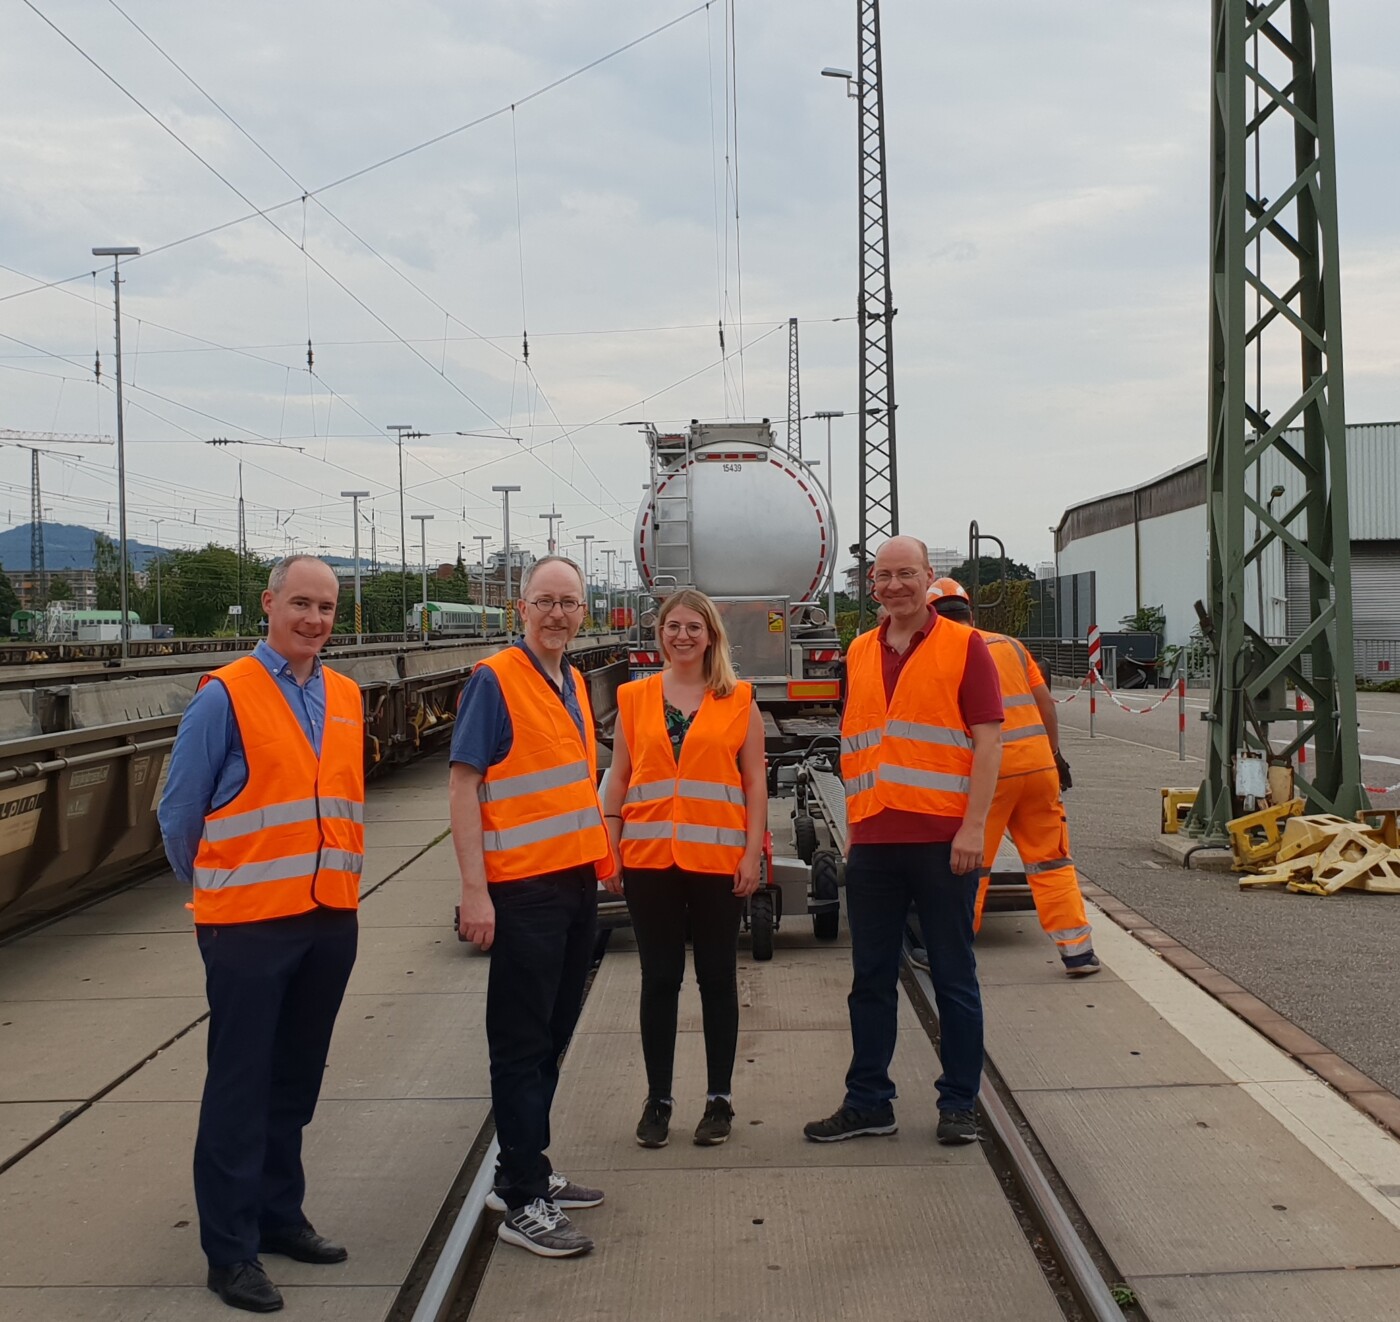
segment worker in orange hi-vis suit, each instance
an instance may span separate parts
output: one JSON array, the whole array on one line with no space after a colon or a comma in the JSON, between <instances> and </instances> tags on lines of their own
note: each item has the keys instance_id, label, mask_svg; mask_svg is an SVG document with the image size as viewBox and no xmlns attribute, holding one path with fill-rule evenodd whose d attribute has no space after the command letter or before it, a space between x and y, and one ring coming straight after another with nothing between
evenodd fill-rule
<instances>
[{"instance_id":1,"label":"worker in orange hi-vis suit","mask_svg":"<svg viewBox=\"0 0 1400 1322\"><path fill-rule=\"evenodd\" d=\"M979 928L997 849L1004 833L1008 833L1022 860L1040 923L1057 947L1069 977L1097 974L1101 966L1092 948L1092 937L1069 845L1069 835L1061 791L1071 787L1069 766L1060 752L1055 706L1037 664L1018 640L979 629L996 663L1002 688L1005 717L1002 736L1003 753L997 789L987 820L985 861L975 909L975 928ZM930 587L929 600L938 614L965 623L973 622L967 591L953 578L940 578Z\"/></svg>"}]
</instances>

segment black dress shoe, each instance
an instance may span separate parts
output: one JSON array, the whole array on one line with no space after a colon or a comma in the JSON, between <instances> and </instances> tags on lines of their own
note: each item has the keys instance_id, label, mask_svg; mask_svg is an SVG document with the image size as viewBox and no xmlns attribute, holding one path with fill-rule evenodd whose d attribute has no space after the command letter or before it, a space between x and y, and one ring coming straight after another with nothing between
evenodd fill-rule
<instances>
[{"instance_id":1,"label":"black dress shoe","mask_svg":"<svg viewBox=\"0 0 1400 1322\"><path fill-rule=\"evenodd\" d=\"M266 1274L260 1262L254 1260L234 1264L227 1267L210 1267L207 1280L208 1288L218 1294L222 1301L229 1306L247 1311L265 1313L283 1309L283 1297Z\"/></svg>"},{"instance_id":2,"label":"black dress shoe","mask_svg":"<svg viewBox=\"0 0 1400 1322\"><path fill-rule=\"evenodd\" d=\"M347 1249L320 1236L308 1222L298 1227L286 1227L273 1231L265 1231L261 1233L260 1252L273 1253L289 1257L299 1262L324 1265L345 1262L348 1257Z\"/></svg>"}]
</instances>

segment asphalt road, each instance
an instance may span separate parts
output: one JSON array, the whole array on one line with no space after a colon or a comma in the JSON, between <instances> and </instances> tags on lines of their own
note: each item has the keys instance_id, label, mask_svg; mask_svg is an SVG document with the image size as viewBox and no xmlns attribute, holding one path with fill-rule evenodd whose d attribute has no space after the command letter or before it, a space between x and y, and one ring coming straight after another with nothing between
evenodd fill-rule
<instances>
[{"instance_id":1,"label":"asphalt road","mask_svg":"<svg viewBox=\"0 0 1400 1322\"><path fill-rule=\"evenodd\" d=\"M1325 899L1270 889L1241 890L1231 874L1183 870L1153 852L1159 827L1161 787L1197 784L1204 769L1205 728L1198 715L1205 705L1202 694L1188 694L1188 762L1178 761L1176 699L1149 715L1128 715L1100 696L1093 740L1088 737L1088 707L1083 694L1061 707L1062 746L1073 767L1075 788L1066 795L1074 855L1083 875L1127 903L1390 1090L1400 1092L1400 897L1343 892ZM1360 705L1363 770L1369 783L1384 786L1400 780L1400 696L1365 694ZM1122 694L1122 701L1141 708L1158 694ZM1400 806L1400 794L1379 801Z\"/></svg>"}]
</instances>

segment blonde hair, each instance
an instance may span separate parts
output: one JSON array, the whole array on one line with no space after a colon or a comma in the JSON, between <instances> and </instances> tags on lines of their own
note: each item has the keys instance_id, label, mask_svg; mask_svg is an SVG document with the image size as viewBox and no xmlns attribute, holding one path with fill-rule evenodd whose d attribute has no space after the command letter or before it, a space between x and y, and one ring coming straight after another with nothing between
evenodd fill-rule
<instances>
[{"instance_id":1,"label":"blonde hair","mask_svg":"<svg viewBox=\"0 0 1400 1322\"><path fill-rule=\"evenodd\" d=\"M729 641L723 622L713 601L705 594L695 589L680 589L668 595L658 611L655 628L658 642L666 666L671 665L662 638L663 624L675 609L684 607L701 616L711 638L703 657L702 672L706 687L716 697L729 697L734 691L739 680L732 664Z\"/></svg>"}]
</instances>

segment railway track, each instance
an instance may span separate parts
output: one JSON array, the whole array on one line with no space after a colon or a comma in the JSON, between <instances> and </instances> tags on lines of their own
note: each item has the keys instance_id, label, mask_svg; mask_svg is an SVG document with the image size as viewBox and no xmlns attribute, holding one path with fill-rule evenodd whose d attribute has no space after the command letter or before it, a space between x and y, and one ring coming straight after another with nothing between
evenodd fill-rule
<instances>
[{"instance_id":1,"label":"railway track","mask_svg":"<svg viewBox=\"0 0 1400 1322\"><path fill-rule=\"evenodd\" d=\"M978 1100L981 1144L1067 1322L1147 1322L1147 1314L1121 1284L1122 1277L1036 1140L1033 1132L1001 1084L994 1060L987 1060ZM389 1322L466 1322L471 1313L476 1293L494 1251L496 1215L486 1209L498 1149L489 1115L417 1262L389 1318ZM938 1047L938 1018L930 976L911 961L912 939L906 939L902 983L933 1046ZM608 955L605 940L593 977Z\"/></svg>"}]
</instances>

